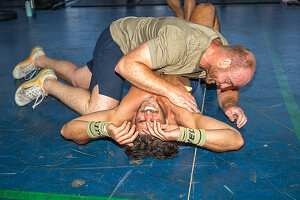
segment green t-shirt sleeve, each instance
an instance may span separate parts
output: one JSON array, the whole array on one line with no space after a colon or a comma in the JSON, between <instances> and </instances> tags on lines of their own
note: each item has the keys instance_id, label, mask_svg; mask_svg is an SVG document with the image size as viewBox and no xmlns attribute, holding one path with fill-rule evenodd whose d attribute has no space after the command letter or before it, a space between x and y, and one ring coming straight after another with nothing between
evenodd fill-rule
<instances>
[{"instance_id":1,"label":"green t-shirt sleeve","mask_svg":"<svg viewBox=\"0 0 300 200\"><path fill-rule=\"evenodd\" d=\"M167 66L177 65L181 63L184 59L187 51L186 38L182 32L178 27L168 25L162 28L161 29L158 34L158 37L152 39L147 42L150 53L153 69L155 70L163 68Z\"/></svg>"}]
</instances>

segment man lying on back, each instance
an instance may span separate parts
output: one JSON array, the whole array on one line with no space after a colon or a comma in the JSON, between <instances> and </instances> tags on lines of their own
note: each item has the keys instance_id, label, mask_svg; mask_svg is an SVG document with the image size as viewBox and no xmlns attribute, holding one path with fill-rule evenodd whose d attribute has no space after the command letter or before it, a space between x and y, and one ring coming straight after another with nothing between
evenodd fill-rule
<instances>
[{"instance_id":1,"label":"man lying on back","mask_svg":"<svg viewBox=\"0 0 300 200\"><path fill-rule=\"evenodd\" d=\"M71 140L79 144L85 144L90 141L99 139L105 137L109 137L113 139L121 145L126 145L125 151L129 157L136 158L142 158L150 156L161 159L173 158L178 152L177 142L189 143L217 152L221 152L240 149L243 145L244 141L239 131L232 127L222 122L207 116L202 115L198 113L192 113L185 109L172 104L166 97L155 95L132 86L127 94L122 100L120 105L110 110L101 111L86 115L77 118L64 125L61 131L62 136L66 139ZM189 86L188 80L179 76L169 75L165 75L157 73L157 75L172 84L180 87Z\"/></svg>"}]
</instances>

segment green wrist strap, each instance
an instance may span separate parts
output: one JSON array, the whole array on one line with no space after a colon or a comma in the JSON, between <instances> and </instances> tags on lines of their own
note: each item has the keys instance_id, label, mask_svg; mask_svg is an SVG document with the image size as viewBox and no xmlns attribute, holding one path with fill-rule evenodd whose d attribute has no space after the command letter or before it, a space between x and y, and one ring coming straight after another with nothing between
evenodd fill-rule
<instances>
[{"instance_id":1,"label":"green wrist strap","mask_svg":"<svg viewBox=\"0 0 300 200\"><path fill-rule=\"evenodd\" d=\"M109 137L109 135L107 131L107 125L111 123L111 122L94 121L88 121L86 125L86 131L89 137L90 136L92 138L96 138Z\"/></svg>"},{"instance_id":2,"label":"green wrist strap","mask_svg":"<svg viewBox=\"0 0 300 200\"><path fill-rule=\"evenodd\" d=\"M180 126L180 135L178 140L177 141L181 142L190 143L194 144L198 146L203 146L205 143L207 135L206 131L203 129L195 129L187 128Z\"/></svg>"}]
</instances>

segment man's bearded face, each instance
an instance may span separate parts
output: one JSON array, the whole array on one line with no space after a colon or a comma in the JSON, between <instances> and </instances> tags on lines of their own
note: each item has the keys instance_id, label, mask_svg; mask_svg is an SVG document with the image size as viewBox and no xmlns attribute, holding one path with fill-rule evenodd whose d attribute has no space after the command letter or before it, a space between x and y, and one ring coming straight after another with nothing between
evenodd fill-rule
<instances>
[{"instance_id":1,"label":"man's bearded face","mask_svg":"<svg viewBox=\"0 0 300 200\"><path fill-rule=\"evenodd\" d=\"M234 86L239 87L244 85L248 83L251 79L253 75L251 71L251 70L242 69L236 70L228 70L216 67L212 67L207 73L206 78L206 83L210 84L215 83L219 88L223 89Z\"/></svg>"},{"instance_id":2,"label":"man's bearded face","mask_svg":"<svg viewBox=\"0 0 300 200\"><path fill-rule=\"evenodd\" d=\"M136 126L136 130L140 133L138 134L142 134L145 132L141 131L144 129L147 130L147 127L146 122L148 122L153 125L154 119L162 124L165 124L166 122L166 118L165 113L161 106L159 104L156 99L152 98L148 98L144 100L144 101L140 106L137 111L135 121Z\"/></svg>"}]
</instances>

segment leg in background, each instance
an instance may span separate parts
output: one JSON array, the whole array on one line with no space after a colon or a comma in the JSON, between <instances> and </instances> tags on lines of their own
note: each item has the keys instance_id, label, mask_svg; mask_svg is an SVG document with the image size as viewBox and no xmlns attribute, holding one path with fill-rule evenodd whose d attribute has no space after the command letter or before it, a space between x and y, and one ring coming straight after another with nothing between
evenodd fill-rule
<instances>
[{"instance_id":1,"label":"leg in background","mask_svg":"<svg viewBox=\"0 0 300 200\"><path fill-rule=\"evenodd\" d=\"M184 3L184 19L189 20L190 20L190 18L192 13L195 8L196 4L196 0L185 0Z\"/></svg>"},{"instance_id":2,"label":"leg in background","mask_svg":"<svg viewBox=\"0 0 300 200\"><path fill-rule=\"evenodd\" d=\"M181 4L180 0L166 0L166 1L168 5L174 13L177 16L175 17L184 18L184 14L182 8L181 9Z\"/></svg>"},{"instance_id":3,"label":"leg in background","mask_svg":"<svg viewBox=\"0 0 300 200\"><path fill-rule=\"evenodd\" d=\"M177 17L182 18L188 20L189 20L190 17L194 9L196 4L196 0L184 0L184 10L182 10L181 4L180 0L166 0L166 1L168 5Z\"/></svg>"}]
</instances>

